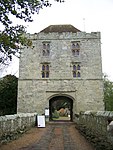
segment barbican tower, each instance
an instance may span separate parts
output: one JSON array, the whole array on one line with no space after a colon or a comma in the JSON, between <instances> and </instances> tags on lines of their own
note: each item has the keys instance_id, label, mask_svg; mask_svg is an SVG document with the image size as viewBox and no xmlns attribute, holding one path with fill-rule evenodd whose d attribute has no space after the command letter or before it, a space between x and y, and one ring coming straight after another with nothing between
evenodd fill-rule
<instances>
[{"instance_id":1,"label":"barbican tower","mask_svg":"<svg viewBox=\"0 0 113 150\"><path fill-rule=\"evenodd\" d=\"M101 49L101 39L100 32L92 32L90 33L82 32L73 26L71 25L51 25L46 28L38 33L32 35L28 34L28 38L31 39L33 44L32 47L25 47L22 51L20 61L19 74L20 72L18 83L18 95L17 112L24 112L22 113L31 112L36 112L39 114L43 114L45 108L48 108L50 113L50 117L52 117L52 111L54 105L55 107L57 102L61 103L64 102L68 103L69 111L70 109L71 121L75 113L79 113L81 111L86 111L90 110L95 111L100 110L100 111L104 109L103 98L103 87L102 72Z\"/></svg>"}]
</instances>

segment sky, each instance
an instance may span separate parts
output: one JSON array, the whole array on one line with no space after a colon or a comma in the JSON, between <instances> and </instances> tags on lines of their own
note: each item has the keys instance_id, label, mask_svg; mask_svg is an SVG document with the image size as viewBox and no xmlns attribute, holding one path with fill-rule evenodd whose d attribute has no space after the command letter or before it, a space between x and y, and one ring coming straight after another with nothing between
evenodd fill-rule
<instances>
[{"instance_id":1,"label":"sky","mask_svg":"<svg viewBox=\"0 0 113 150\"><path fill-rule=\"evenodd\" d=\"M49 1L53 4L52 5L51 7L44 8L40 10L38 15L34 15L33 17L34 21L31 23L26 23L26 24L22 21L18 20L20 21L15 20L14 24L24 24L27 28L27 32L32 33L37 33L41 31L43 29L50 25L61 24L70 24L74 26L80 30L88 33L95 32L101 32L101 43L102 67L102 72L107 75L109 80L113 81L113 71L112 67L113 63L113 37L113 0L65 0L65 2L63 3L58 3L53 1L55 0L51 0ZM2 76L9 73L14 74L18 76L19 69L19 65L18 60L14 58L12 63L10 66L4 73L2 71L1 74Z\"/></svg>"}]
</instances>

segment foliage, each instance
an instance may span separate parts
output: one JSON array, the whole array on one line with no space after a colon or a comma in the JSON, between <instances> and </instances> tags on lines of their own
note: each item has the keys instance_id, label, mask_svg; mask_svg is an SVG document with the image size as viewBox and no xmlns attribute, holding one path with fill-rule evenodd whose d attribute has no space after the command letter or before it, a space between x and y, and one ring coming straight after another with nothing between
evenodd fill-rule
<instances>
[{"instance_id":1,"label":"foliage","mask_svg":"<svg viewBox=\"0 0 113 150\"><path fill-rule=\"evenodd\" d=\"M56 109L53 114L52 112L52 118L59 118L59 114Z\"/></svg>"},{"instance_id":2,"label":"foliage","mask_svg":"<svg viewBox=\"0 0 113 150\"><path fill-rule=\"evenodd\" d=\"M113 111L113 82L109 81L105 75L104 78L104 100L105 106L105 110L109 111Z\"/></svg>"},{"instance_id":3,"label":"foliage","mask_svg":"<svg viewBox=\"0 0 113 150\"><path fill-rule=\"evenodd\" d=\"M71 104L69 100L65 98L66 99L62 99L58 100L60 99L54 101L52 105L53 113L55 109L58 110L60 110L62 108L69 108L70 110L71 105L70 107Z\"/></svg>"},{"instance_id":4,"label":"foliage","mask_svg":"<svg viewBox=\"0 0 113 150\"><path fill-rule=\"evenodd\" d=\"M17 109L17 84L18 80L15 76L9 75L6 76L0 80L0 115L11 114L12 114L16 113Z\"/></svg>"},{"instance_id":5,"label":"foliage","mask_svg":"<svg viewBox=\"0 0 113 150\"><path fill-rule=\"evenodd\" d=\"M12 59L12 55L14 55L18 57L19 57L20 50L19 46L20 42L22 45L26 45L24 44L28 45L28 41L27 38L26 38L22 36L23 34L24 32L25 34L25 28L22 26L17 26L15 27L9 27L5 28L5 30L1 32L0 33L0 63L5 64L5 65L9 63L9 61L13 60Z\"/></svg>"},{"instance_id":6,"label":"foliage","mask_svg":"<svg viewBox=\"0 0 113 150\"><path fill-rule=\"evenodd\" d=\"M49 1L50 0L1 0L0 3L0 22L4 27L4 31L0 31L0 62L1 64L5 64L12 60L12 55L16 55L20 53L20 45L26 45L30 43L31 44L31 42L29 42L29 38L28 40L23 36L26 31L24 26L18 25L14 27L12 24L13 23L10 18L11 15L16 16L14 17L24 20L26 23L26 21L30 22L33 21L32 16L34 14L38 14L40 9L44 7L52 6L51 5ZM62 0L53 0L59 2L65 2Z\"/></svg>"}]
</instances>

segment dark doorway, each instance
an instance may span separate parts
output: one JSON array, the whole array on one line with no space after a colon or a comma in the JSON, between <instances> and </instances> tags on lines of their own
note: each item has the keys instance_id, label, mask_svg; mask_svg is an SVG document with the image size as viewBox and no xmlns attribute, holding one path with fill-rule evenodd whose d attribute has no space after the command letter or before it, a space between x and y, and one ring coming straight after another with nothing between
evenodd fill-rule
<instances>
[{"instance_id":1,"label":"dark doorway","mask_svg":"<svg viewBox=\"0 0 113 150\"><path fill-rule=\"evenodd\" d=\"M56 96L52 98L49 100L50 119L50 120L57 121L72 121L73 119L73 100L71 98L64 96Z\"/></svg>"}]
</instances>

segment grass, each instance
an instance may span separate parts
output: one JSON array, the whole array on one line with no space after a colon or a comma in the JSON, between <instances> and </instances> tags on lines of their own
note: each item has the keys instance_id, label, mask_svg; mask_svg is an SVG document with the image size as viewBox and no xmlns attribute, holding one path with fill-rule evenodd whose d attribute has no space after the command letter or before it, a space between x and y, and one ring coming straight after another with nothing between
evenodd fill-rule
<instances>
[{"instance_id":1,"label":"grass","mask_svg":"<svg viewBox=\"0 0 113 150\"><path fill-rule=\"evenodd\" d=\"M70 120L70 117L60 117L58 118L53 118L53 120Z\"/></svg>"}]
</instances>

